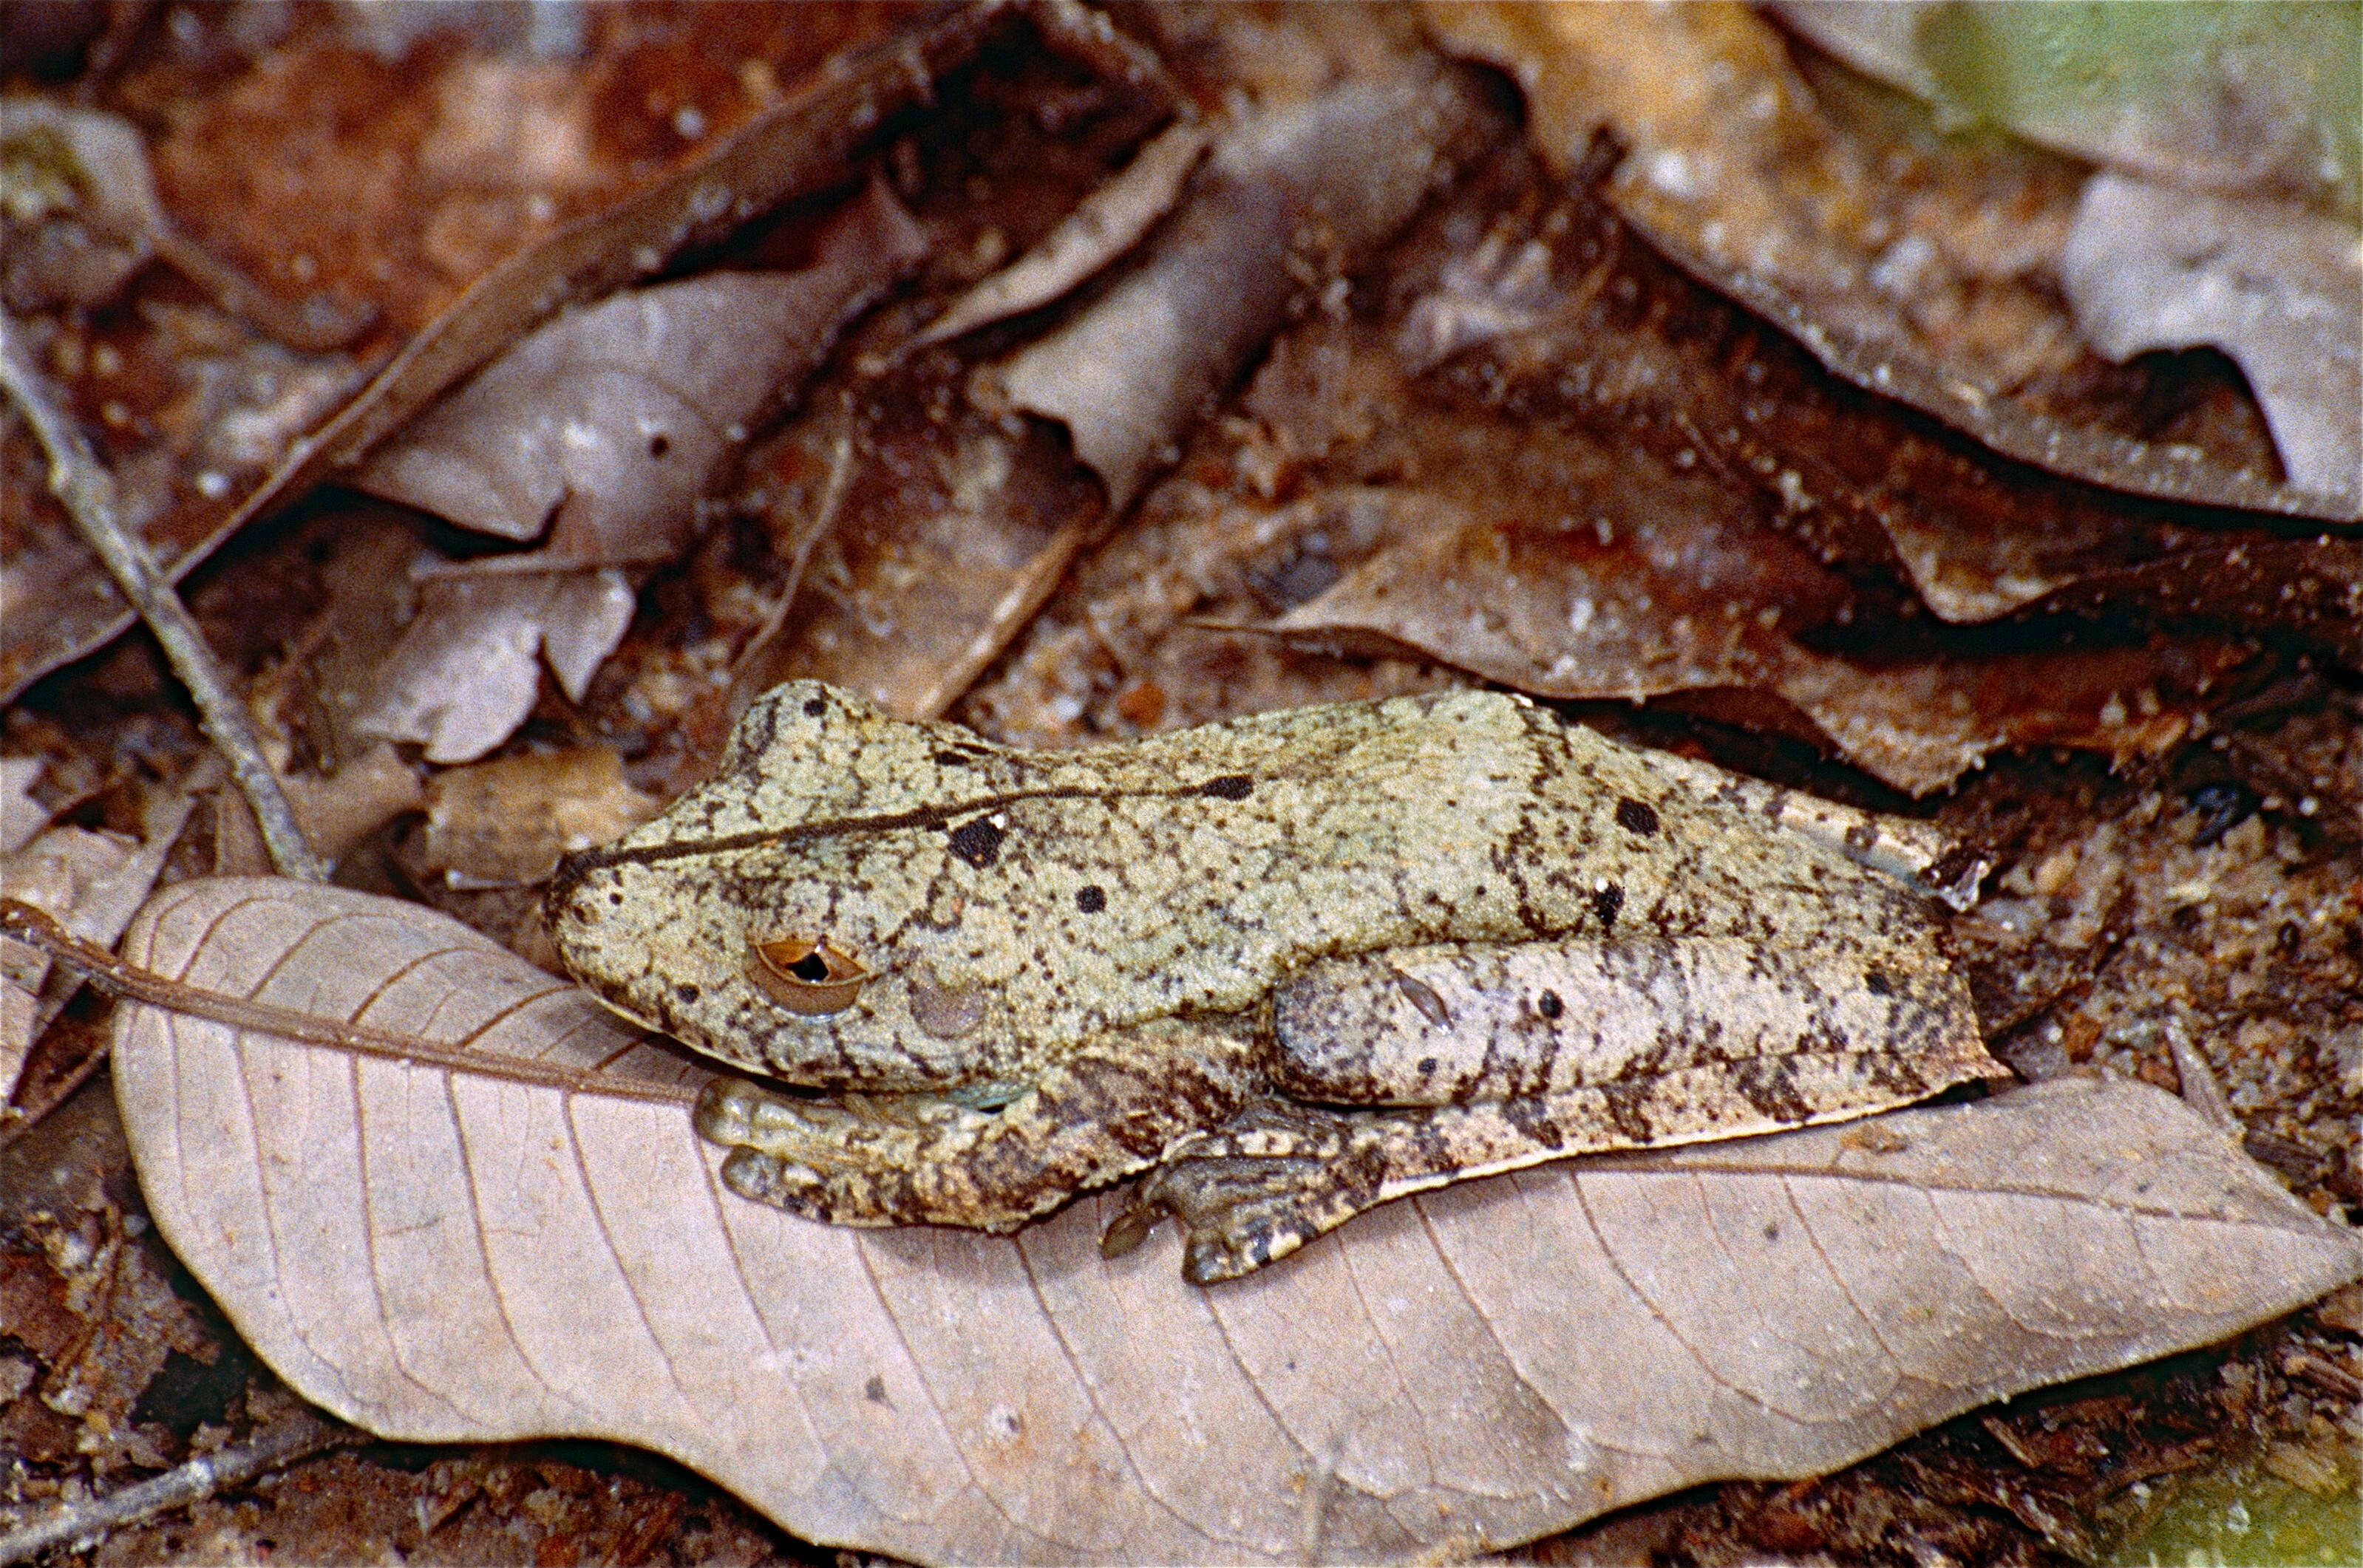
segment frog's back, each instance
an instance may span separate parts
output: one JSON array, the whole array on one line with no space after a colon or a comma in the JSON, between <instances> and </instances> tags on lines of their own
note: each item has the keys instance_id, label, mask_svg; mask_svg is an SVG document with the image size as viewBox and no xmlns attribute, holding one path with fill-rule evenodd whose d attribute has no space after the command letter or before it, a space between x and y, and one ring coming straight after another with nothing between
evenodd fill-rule
<instances>
[{"instance_id":1,"label":"frog's back","mask_svg":"<svg viewBox=\"0 0 2363 1568\"><path fill-rule=\"evenodd\" d=\"M1461 691L1273 713L1118 745L1044 754L993 746L957 726L897 722L822 686L800 682L769 693L749 714L716 780L610 848L571 862L552 898L568 961L616 1006L703 1048L820 1085L861 1080L890 1066L915 1084L1009 1077L1094 1035L1192 1011L1235 1012L1260 1004L1285 975L1317 958L1433 942L1737 934L1775 944L1819 941L1835 924L1912 933L1925 925L1910 891L1719 798L1694 769L1669 768L1510 695ZM791 1017L745 977L748 948L785 933L825 941L871 973L856 1003L826 1016Z\"/></svg>"}]
</instances>

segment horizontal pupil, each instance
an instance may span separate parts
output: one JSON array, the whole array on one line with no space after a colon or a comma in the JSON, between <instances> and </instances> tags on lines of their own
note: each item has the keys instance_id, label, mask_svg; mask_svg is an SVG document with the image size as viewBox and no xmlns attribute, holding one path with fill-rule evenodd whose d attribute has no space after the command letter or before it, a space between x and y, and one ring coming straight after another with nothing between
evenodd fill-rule
<instances>
[{"instance_id":1,"label":"horizontal pupil","mask_svg":"<svg viewBox=\"0 0 2363 1568\"><path fill-rule=\"evenodd\" d=\"M810 983L818 983L828 979L830 971L827 961L815 950L788 966L788 972L796 978Z\"/></svg>"}]
</instances>

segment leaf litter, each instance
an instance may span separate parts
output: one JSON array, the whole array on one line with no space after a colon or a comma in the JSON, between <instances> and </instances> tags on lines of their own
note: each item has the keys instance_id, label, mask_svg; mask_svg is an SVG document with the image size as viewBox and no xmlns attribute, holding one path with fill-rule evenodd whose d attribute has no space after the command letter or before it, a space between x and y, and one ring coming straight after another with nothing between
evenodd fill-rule
<instances>
[{"instance_id":1,"label":"leaf litter","mask_svg":"<svg viewBox=\"0 0 2363 1568\"><path fill-rule=\"evenodd\" d=\"M260 182L354 236L295 251L310 275L190 200L190 171L217 156L176 128L156 148L166 204L216 252L288 296L366 298L390 325L360 355L432 323L417 352L249 491L241 517L294 500L567 303L717 262L736 272L802 266L826 213L876 179L924 232L927 257L911 281L853 324L803 409L695 509L676 562L619 568L610 618L632 623L576 692L535 680L517 732L479 780L373 741L355 724L398 636L410 563L483 556L462 535L333 490L251 531L198 576L191 602L271 721L264 726L300 810L315 785L353 823L341 876L457 912L545 962L528 878L549 851L537 823L634 810L694 781L739 701L780 673L826 673L912 712L947 707L1002 737L1066 745L1289 703L1458 683L1505 626L1536 688L1570 649L1606 648L1581 719L1889 807L1961 775L1931 806L2004 867L1993 921L1963 924L1990 1031L2030 1077L2102 1068L2194 1094L2194 1049L2227 1086L2250 1153L2318 1213L2361 1204L2347 1118L2351 629L2363 588L2349 532L2272 520L2290 502L2222 476L2266 454L2270 434L2237 375L2207 354L2148 355L2123 372L2075 350L2073 372L2019 384L2102 431L2189 442L2215 491L2171 483L2194 459L2153 458L2128 484L2068 429L2063 458L2030 469L1847 385L1870 386L1867 364L1833 352L1855 307L1749 294L1745 279L1698 271L1763 315L1724 302L1657 260L1659 227L1618 227L1649 164L1566 143L1573 184L1537 176L1522 151L1451 152L1452 188L1393 242L1306 252L1270 345L1160 437L1128 513L1108 510L1068 426L1011 419L990 373L1116 296L1174 222L1082 249L1067 295L914 344L961 293L1024 258L1180 115L1219 133L1247 104L1306 104L1342 83L1434 69L1400 14L1154 12L1126 19L1050 6L1022 21L963 12L916 47L955 76L924 106L886 88L885 135L847 138L779 85L877 23L830 19L784 34L732 12L667 32L628 6L541 54L456 30L429 44L431 95L366 85L374 69L302 29L263 38L217 78L199 125L216 146L261 149L203 179ZM1563 1536L1544 1555L1643 1531L1654 1551L1709 1560L1738 1549L2014 1559L2080 1550L2144 1518L2145 1477L2247 1456L2261 1474L2341 1475L2335 1390L2355 1348L2327 1317L2304 1315L2146 1377L2147 1403L2095 1402L2090 1382L2046 1398L2040 1434L1967 1415L1887 1455L1811 1482L1733 1482ZM1803 45L1784 45L1814 111L1890 161L1908 152L1904 232L1927 237L1942 263L1884 304L1950 346L2003 355L2072 348L2011 302L2041 293L2073 191L2057 162L1989 140L1966 164L1930 153L1925 133ZM89 756L193 743L135 642L10 707L6 750L42 755L65 823L137 835L129 793L94 784ZM432 1553L505 1519L549 1551L687 1528L719 1506L599 1525L580 1472L553 1462L478 1487L346 1457L333 1485L413 1522L349 1538ZM164 385L191 347L225 341L212 304L142 300L138 318L179 335L136 373L76 324L45 348L51 374ZM351 179L375 141L437 171L414 215L399 189L360 182L341 209L272 161L272 138L307 137L314 179ZM1291 1552L1305 1556L1361 1506L1335 1458L1302 1467ZM252 867L234 808L193 816L160 879ZM1521 473L1599 474L1611 540L1526 502ZM45 1104L61 1062L87 1067L104 1010L78 1001L50 1029L25 1091ZM438 319L434 313L519 239L654 181ZM1381 638L1309 609L1392 582ZM699 182L727 165L754 219L690 217ZM187 103L185 79L134 50L120 93ZM1888 388L2008 453L2010 431L1929 398L1908 373ZM348 91L383 105L364 134L318 129ZM1614 510L1614 466L1686 526ZM1897 200L1858 156L1836 188L1876 206ZM143 1452L165 1461L213 1441L152 1428ZM6 479L36 503L42 485L13 433ZM1683 677L1643 709L1608 677ZM197 1508L226 1532L258 1527L254 1501ZM121 1531L121 1549L174 1555L159 1533ZM438 823L401 815L425 774ZM1590 642L1557 632L1590 592ZM234 1439L258 1410L215 1405ZM78 392L81 416L103 432L102 398ZM836 102L854 102L893 73L872 71Z\"/></svg>"}]
</instances>

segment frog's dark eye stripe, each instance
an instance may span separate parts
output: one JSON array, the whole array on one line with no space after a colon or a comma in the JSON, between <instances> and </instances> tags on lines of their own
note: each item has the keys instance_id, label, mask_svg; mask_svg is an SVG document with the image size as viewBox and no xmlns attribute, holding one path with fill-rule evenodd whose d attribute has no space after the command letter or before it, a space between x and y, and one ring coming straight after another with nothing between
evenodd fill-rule
<instances>
[{"instance_id":1,"label":"frog's dark eye stripe","mask_svg":"<svg viewBox=\"0 0 2363 1568\"><path fill-rule=\"evenodd\" d=\"M792 1012L807 1016L833 1014L850 1007L872 973L826 940L798 934L750 942L744 973L768 996Z\"/></svg>"}]
</instances>

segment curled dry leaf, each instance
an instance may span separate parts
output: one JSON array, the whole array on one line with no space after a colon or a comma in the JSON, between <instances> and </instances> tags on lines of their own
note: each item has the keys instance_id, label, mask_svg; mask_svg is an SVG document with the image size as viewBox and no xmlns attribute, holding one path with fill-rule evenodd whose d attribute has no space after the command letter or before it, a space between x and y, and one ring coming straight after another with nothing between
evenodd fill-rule
<instances>
[{"instance_id":1,"label":"curled dry leaf","mask_svg":"<svg viewBox=\"0 0 2363 1568\"><path fill-rule=\"evenodd\" d=\"M748 425L802 383L845 326L925 257L925 236L882 183L873 182L824 228L812 266L793 273L717 273L620 295L544 326L378 452L355 479L360 487L497 536L524 541L549 532L542 550L433 570L422 586L418 614L386 658L378 689L357 723L371 734L427 742L431 761L471 761L506 739L532 709L543 655L570 700L580 701L594 672L630 625L633 584L619 568L671 560L692 540L698 502L744 440Z\"/></svg>"},{"instance_id":2,"label":"curled dry leaf","mask_svg":"<svg viewBox=\"0 0 2363 1568\"><path fill-rule=\"evenodd\" d=\"M1000 387L1013 404L1067 425L1077 454L1103 478L1113 511L1121 511L1204 404L1277 329L1308 276L1354 267L1407 220L1434 188L1496 134L1496 121L1470 79L1425 63L1405 63L1392 80L1348 81L1304 102L1246 116L1222 132L1180 211L1129 273L1080 315L998 370Z\"/></svg>"},{"instance_id":3,"label":"curled dry leaf","mask_svg":"<svg viewBox=\"0 0 2363 1568\"><path fill-rule=\"evenodd\" d=\"M359 731L393 739L424 742L428 760L439 763L471 762L505 741L532 711L544 657L570 700L580 701L598 666L628 629L636 602L631 584L621 570L560 570L438 574L421 583L419 611L382 666L376 689L354 724Z\"/></svg>"},{"instance_id":4,"label":"curled dry leaf","mask_svg":"<svg viewBox=\"0 0 2363 1568\"><path fill-rule=\"evenodd\" d=\"M656 1447L723 1483L805 1539L932 1561L1370 1561L1507 1546L1633 1500L1718 1476L1816 1474L1996 1396L2213 1341L2337 1286L2363 1268L2354 1240L2291 1199L2178 1101L2139 1084L2077 1079L1862 1124L1657 1154L1552 1165L1389 1206L1249 1281L1204 1291L1181 1281L1169 1239L1110 1263L1095 1245L1110 1203L1091 1198L1017 1235L824 1228L729 1198L680 1099L707 1075L638 1039L587 999L439 915L341 889L237 879L180 884L150 903L125 946L129 960L196 986L416 1034L484 1056L483 1074L311 1047L140 1007L118 1014L116 1082L143 1186L160 1229L266 1361L305 1396L387 1437L431 1441L593 1434ZM500 1056L605 1071L611 1093L502 1077Z\"/></svg>"},{"instance_id":5,"label":"curled dry leaf","mask_svg":"<svg viewBox=\"0 0 2363 1568\"><path fill-rule=\"evenodd\" d=\"M1129 249L1179 199L1183 183L1205 150L1210 132L1196 121L1183 121L1168 128L1137 154L1124 171L1085 198L1061 223L1017 261L981 282L913 338L914 347L942 341L1056 300Z\"/></svg>"},{"instance_id":6,"label":"curled dry leaf","mask_svg":"<svg viewBox=\"0 0 2363 1568\"><path fill-rule=\"evenodd\" d=\"M2105 172L2085 185L2061 260L2061 276L2080 330L2098 351L2119 361L2148 348L2217 346L2239 364L2261 405L2291 483L2363 505L2363 251L2354 229L2289 203L2205 194Z\"/></svg>"},{"instance_id":7,"label":"curled dry leaf","mask_svg":"<svg viewBox=\"0 0 2363 1568\"><path fill-rule=\"evenodd\" d=\"M824 228L812 266L793 273L718 272L624 293L562 315L531 334L379 449L353 478L361 489L428 511L464 526L520 542L549 535L537 567L609 566L671 560L689 541L697 502L753 420L811 372L843 327L926 255L925 237L883 185L874 182Z\"/></svg>"}]
</instances>

